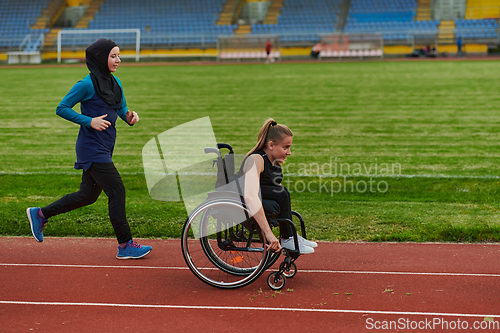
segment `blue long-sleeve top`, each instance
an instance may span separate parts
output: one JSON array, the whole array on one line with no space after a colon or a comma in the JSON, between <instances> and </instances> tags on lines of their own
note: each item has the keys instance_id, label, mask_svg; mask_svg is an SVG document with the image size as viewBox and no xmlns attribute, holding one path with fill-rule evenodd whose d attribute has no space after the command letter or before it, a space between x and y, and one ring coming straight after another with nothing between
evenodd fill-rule
<instances>
[{"instance_id":1,"label":"blue long-sleeve top","mask_svg":"<svg viewBox=\"0 0 500 333\"><path fill-rule=\"evenodd\" d=\"M115 123L118 116L126 122L126 114L128 109L120 80L115 75L115 78L122 91L122 102L115 105L109 105L101 99L95 90L89 73L83 80L77 82L68 93L61 101L57 107L56 114L81 126L75 146L76 150L77 160L74 167L78 169L88 170L92 163L112 163L112 156L116 139L116 130ZM98 117L107 114L104 119L112 123L105 131L98 131L90 127L92 118ZM81 103L81 114L76 112L72 109L77 103Z\"/></svg>"}]
</instances>

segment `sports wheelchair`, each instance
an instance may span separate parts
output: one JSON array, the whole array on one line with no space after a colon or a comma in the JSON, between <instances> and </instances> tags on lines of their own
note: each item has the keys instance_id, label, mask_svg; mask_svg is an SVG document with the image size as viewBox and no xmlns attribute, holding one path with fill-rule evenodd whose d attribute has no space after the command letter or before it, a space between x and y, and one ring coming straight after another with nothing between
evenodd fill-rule
<instances>
[{"instance_id":1,"label":"sports wheelchair","mask_svg":"<svg viewBox=\"0 0 500 333\"><path fill-rule=\"evenodd\" d=\"M255 280L275 263L283 253L284 259L277 271L270 273L267 279L268 286L274 290L280 290L285 286L286 278L292 278L297 272L296 260L300 255L299 246L295 224L300 223L302 237L306 238L304 221L299 213L292 211L293 220L278 218L279 206L277 202L270 200L262 200L263 207L270 226L274 228L289 224L292 229L294 236L295 250L283 249L279 252L268 251L265 238L245 202L238 178L242 180L241 174L235 173L233 148L228 144L219 143L216 148L205 148L205 154L213 153L217 154L217 159L213 161L217 168L217 181L215 190L209 193L206 201L198 205L189 215L183 227L181 242L183 256L189 268L200 280L214 287L230 289L246 286ZM221 149L228 149L229 153L221 156Z\"/></svg>"}]
</instances>

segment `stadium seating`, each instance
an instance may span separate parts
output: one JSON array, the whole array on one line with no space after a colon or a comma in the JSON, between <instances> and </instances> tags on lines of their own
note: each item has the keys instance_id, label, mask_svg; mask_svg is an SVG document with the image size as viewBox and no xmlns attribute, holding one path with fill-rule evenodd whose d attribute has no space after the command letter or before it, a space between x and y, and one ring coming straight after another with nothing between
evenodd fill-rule
<instances>
[{"instance_id":1,"label":"stadium seating","mask_svg":"<svg viewBox=\"0 0 500 333\"><path fill-rule=\"evenodd\" d=\"M416 0L352 0L351 2L352 6L347 21L350 22L378 22L385 21L387 22L392 21L401 22L412 21L416 13Z\"/></svg>"},{"instance_id":2,"label":"stadium seating","mask_svg":"<svg viewBox=\"0 0 500 333\"><path fill-rule=\"evenodd\" d=\"M351 0L352 6L347 19L347 24L343 31L350 33L382 33L385 41L398 41L407 40L411 34L438 34L439 21L430 20L426 21L414 21L417 5L416 0Z\"/></svg>"},{"instance_id":3,"label":"stadium seating","mask_svg":"<svg viewBox=\"0 0 500 333\"><path fill-rule=\"evenodd\" d=\"M281 13L276 24L256 24L252 25L252 34L258 35L265 34L272 34L279 35L282 42L306 41L319 42L318 34L323 33L330 33L335 31L335 25L339 11L341 0L320 0L316 1L304 0L285 0Z\"/></svg>"},{"instance_id":4,"label":"stadium seating","mask_svg":"<svg viewBox=\"0 0 500 333\"><path fill-rule=\"evenodd\" d=\"M467 20L463 19L459 19L455 21L456 27L454 31L456 36L460 36L465 39L470 38L493 39L497 39L498 37L497 28L498 30L498 25L494 19L475 19Z\"/></svg>"},{"instance_id":5,"label":"stadium seating","mask_svg":"<svg viewBox=\"0 0 500 333\"><path fill-rule=\"evenodd\" d=\"M141 43L146 45L171 44L188 44L215 43L218 35L233 35L233 29L232 25L219 25L215 24L226 0L144 0L140 1L134 0L107 0L89 23L89 29L127 29L132 28L141 30ZM135 37L129 35L126 40L119 41L126 44L135 42Z\"/></svg>"},{"instance_id":6,"label":"stadium seating","mask_svg":"<svg viewBox=\"0 0 500 333\"><path fill-rule=\"evenodd\" d=\"M31 27L35 22L36 18L40 15L42 10L46 7L48 0L40 0L36 1L28 0L0 0L0 48L15 49L19 47L28 34L32 34L32 42L36 41L40 34L49 31L47 30L39 30L31 29ZM30 45L24 45L27 47Z\"/></svg>"},{"instance_id":7,"label":"stadium seating","mask_svg":"<svg viewBox=\"0 0 500 333\"><path fill-rule=\"evenodd\" d=\"M217 21L227 0L105 0L85 30L104 29L141 29L141 48L193 48L214 47L217 41L217 36L233 36L237 25L218 25ZM407 43L413 35L437 35L440 24L438 20L415 21L418 0L350 0L351 6L346 18L346 24L342 32L354 34L381 33L386 44ZM282 44L314 44L320 42L320 35L335 32L337 23L342 24L344 15L341 11L342 0L285 0L276 24L253 24L250 35L279 35ZM48 29L36 30L31 28L37 18L50 0L0 0L0 48L7 51L23 49L28 50L35 48L34 44L40 34L47 33ZM495 19L456 19L453 33L465 39L498 39L498 25ZM88 45L95 39L95 35L78 34L64 37L62 43L65 49L78 48ZM134 45L136 37L133 33L109 35L120 45ZM31 42L26 42L25 37L31 33Z\"/></svg>"}]
</instances>

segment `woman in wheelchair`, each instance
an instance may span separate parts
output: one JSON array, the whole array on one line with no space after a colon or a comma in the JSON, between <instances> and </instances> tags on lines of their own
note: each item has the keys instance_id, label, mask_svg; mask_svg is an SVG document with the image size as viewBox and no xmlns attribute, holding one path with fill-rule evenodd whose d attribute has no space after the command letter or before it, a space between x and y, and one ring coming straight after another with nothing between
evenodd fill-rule
<instances>
[{"instance_id":1,"label":"woman in wheelchair","mask_svg":"<svg viewBox=\"0 0 500 333\"><path fill-rule=\"evenodd\" d=\"M317 244L307 240L304 221L299 213L291 210L290 193L281 183L283 177L281 165L291 153L293 133L287 126L278 124L272 119L268 119L259 132L257 145L245 156L239 171L235 174L234 155L231 145L219 142L216 148L208 147L204 149L205 153L214 153L218 155L212 166L217 165L217 179L215 191L209 192L206 200L191 211L183 227L181 239L181 246L184 258L190 270L202 281L212 286L227 289L243 287L253 282L265 271L271 268L283 253L284 259L277 271L270 273L267 279L268 286L275 291L284 288L286 278L293 278L297 272L295 261L301 254L313 253ZM270 227L279 225L281 243L272 232ZM220 152L223 147L230 152L223 157ZM303 238L296 231L299 225ZM269 221L265 214L272 215Z\"/></svg>"},{"instance_id":2,"label":"woman in wheelchair","mask_svg":"<svg viewBox=\"0 0 500 333\"><path fill-rule=\"evenodd\" d=\"M293 141L293 133L287 126L276 123L271 117L263 125L258 135L258 141L256 145L246 156L243 165L245 176L244 197L247 205L269 243L268 249L278 251L282 248L295 250L292 228L287 224L283 224L280 228L281 245L272 232L265 215L261 200L259 198L259 189L263 200L273 200L277 202L280 208L279 217L292 220L292 216L290 194L287 188L281 184L283 177L281 165L291 153L290 149ZM313 253L317 243L307 240L297 234L300 254L306 254Z\"/></svg>"}]
</instances>

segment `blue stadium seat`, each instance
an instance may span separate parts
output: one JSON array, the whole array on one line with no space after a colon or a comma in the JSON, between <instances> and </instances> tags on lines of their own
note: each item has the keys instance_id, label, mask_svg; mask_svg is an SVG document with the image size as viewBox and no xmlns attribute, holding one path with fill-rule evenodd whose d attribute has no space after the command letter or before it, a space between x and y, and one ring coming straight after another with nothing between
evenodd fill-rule
<instances>
[{"instance_id":1,"label":"blue stadium seat","mask_svg":"<svg viewBox=\"0 0 500 333\"><path fill-rule=\"evenodd\" d=\"M140 29L143 42L151 42L171 44L193 44L209 41L214 44L219 34L232 35L234 27L230 25L224 26L216 26L216 22L221 12L226 0L144 0L140 1L134 0L107 0L89 23L89 29L116 29L133 28ZM117 38L116 42L120 44L132 42L130 40L121 40ZM171 35L171 38L159 39L157 35Z\"/></svg>"},{"instance_id":2,"label":"blue stadium seat","mask_svg":"<svg viewBox=\"0 0 500 333\"><path fill-rule=\"evenodd\" d=\"M252 27L252 34L256 35L261 34L278 34L283 42L293 42L314 41L318 40L318 33L330 33L335 31L335 25L340 9L341 0L317 0L313 1L307 0L284 0L284 5L281 10L281 15L278 15L278 24L257 24ZM308 35L309 32L314 35Z\"/></svg>"},{"instance_id":3,"label":"blue stadium seat","mask_svg":"<svg viewBox=\"0 0 500 333\"><path fill-rule=\"evenodd\" d=\"M498 34L496 30L497 26L496 22L492 19L472 19L474 20L456 19L455 22L456 27L454 31L455 35L464 38L481 38L496 39L498 38Z\"/></svg>"},{"instance_id":4,"label":"blue stadium seat","mask_svg":"<svg viewBox=\"0 0 500 333\"><path fill-rule=\"evenodd\" d=\"M210 43L215 43L218 35L232 35L238 25L215 25L226 0L140 0L106 0L89 24L89 29L110 29L137 28L141 30L142 42L146 44L167 44L172 45ZM439 20L415 21L416 9L416 0L351 0L352 5L348 14L345 32L354 33L382 33L387 40L405 40L413 33L438 33ZM334 32L340 11L341 0L285 0L276 24L253 24L251 34L279 34L283 41L298 42L313 42L318 40L318 34ZM18 47L29 32L34 40L42 33L47 33L50 29L36 30L30 28L50 0L0 0L0 47ZM471 20L457 19L455 33L465 38L498 38L498 25L494 19ZM86 46L95 39L95 35L83 35L75 38L67 37L62 41L64 46ZM135 37L131 34L109 35L119 44L135 44Z\"/></svg>"},{"instance_id":5,"label":"blue stadium seat","mask_svg":"<svg viewBox=\"0 0 500 333\"><path fill-rule=\"evenodd\" d=\"M410 33L437 33L438 29L439 21L414 21L417 5L416 0L351 0L352 5L347 19L347 23L344 29L347 32L380 33L384 33L384 39L393 40L405 40Z\"/></svg>"},{"instance_id":6,"label":"blue stadium seat","mask_svg":"<svg viewBox=\"0 0 500 333\"><path fill-rule=\"evenodd\" d=\"M33 44L43 31L36 29L30 29L40 15L43 9L46 7L49 0L40 0L36 1L28 0L0 0L0 47L13 48L18 48L28 34L31 35L32 42Z\"/></svg>"}]
</instances>

